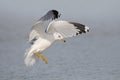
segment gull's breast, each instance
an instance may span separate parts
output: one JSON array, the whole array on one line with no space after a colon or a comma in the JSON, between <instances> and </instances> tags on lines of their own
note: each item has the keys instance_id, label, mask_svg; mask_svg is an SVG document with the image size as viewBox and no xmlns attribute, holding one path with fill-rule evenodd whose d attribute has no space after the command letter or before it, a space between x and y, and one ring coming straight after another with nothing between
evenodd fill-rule
<instances>
[{"instance_id":1,"label":"gull's breast","mask_svg":"<svg viewBox=\"0 0 120 80\"><path fill-rule=\"evenodd\" d=\"M51 45L51 42L49 40L41 38L37 39L39 40L36 40L32 47L33 49L34 47L34 50L42 52L43 51Z\"/></svg>"}]
</instances>

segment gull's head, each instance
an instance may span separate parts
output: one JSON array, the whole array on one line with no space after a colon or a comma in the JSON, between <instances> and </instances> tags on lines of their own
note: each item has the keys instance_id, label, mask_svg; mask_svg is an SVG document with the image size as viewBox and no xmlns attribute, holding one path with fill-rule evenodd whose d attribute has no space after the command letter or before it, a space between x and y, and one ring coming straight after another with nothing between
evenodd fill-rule
<instances>
[{"instance_id":1,"label":"gull's head","mask_svg":"<svg viewBox=\"0 0 120 80\"><path fill-rule=\"evenodd\" d=\"M56 19L60 17L62 15L56 10L51 10L54 15L53 19Z\"/></svg>"},{"instance_id":2,"label":"gull's head","mask_svg":"<svg viewBox=\"0 0 120 80\"><path fill-rule=\"evenodd\" d=\"M61 40L62 42L66 42L63 36L59 33L55 33L53 34L56 41L57 40Z\"/></svg>"}]
</instances>

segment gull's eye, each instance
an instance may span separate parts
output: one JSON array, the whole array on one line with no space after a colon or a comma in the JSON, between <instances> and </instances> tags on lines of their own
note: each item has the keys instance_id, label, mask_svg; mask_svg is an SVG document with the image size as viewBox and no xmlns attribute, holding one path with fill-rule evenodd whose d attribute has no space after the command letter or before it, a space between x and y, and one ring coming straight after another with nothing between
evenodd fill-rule
<instances>
[{"instance_id":1,"label":"gull's eye","mask_svg":"<svg viewBox=\"0 0 120 80\"><path fill-rule=\"evenodd\" d=\"M62 36L58 35L59 38Z\"/></svg>"}]
</instances>

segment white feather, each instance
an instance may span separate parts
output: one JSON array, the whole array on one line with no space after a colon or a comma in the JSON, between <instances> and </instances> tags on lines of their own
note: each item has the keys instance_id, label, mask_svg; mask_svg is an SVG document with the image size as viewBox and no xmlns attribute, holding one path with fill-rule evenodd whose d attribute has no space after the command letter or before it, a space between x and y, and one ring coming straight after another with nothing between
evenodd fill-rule
<instances>
[{"instance_id":1,"label":"white feather","mask_svg":"<svg viewBox=\"0 0 120 80\"><path fill-rule=\"evenodd\" d=\"M85 26L85 31L88 32L89 31L89 27L87 26Z\"/></svg>"},{"instance_id":2,"label":"white feather","mask_svg":"<svg viewBox=\"0 0 120 80\"><path fill-rule=\"evenodd\" d=\"M41 53L47 48L51 45L51 42L45 39L41 38L40 38L36 41L35 42L31 47L31 48L26 51L25 56L25 61L24 61L27 66L32 66L36 61L36 56L34 56L34 53L38 53L36 52Z\"/></svg>"}]
</instances>

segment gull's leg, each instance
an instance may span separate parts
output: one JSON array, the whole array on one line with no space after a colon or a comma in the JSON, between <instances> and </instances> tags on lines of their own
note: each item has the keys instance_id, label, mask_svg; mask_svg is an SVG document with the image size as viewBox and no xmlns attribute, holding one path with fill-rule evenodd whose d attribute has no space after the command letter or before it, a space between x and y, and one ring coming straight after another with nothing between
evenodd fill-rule
<instances>
[{"instance_id":1,"label":"gull's leg","mask_svg":"<svg viewBox=\"0 0 120 80\"><path fill-rule=\"evenodd\" d=\"M47 58L40 53L34 53L34 55L41 59L47 64L48 64L48 62Z\"/></svg>"}]
</instances>

